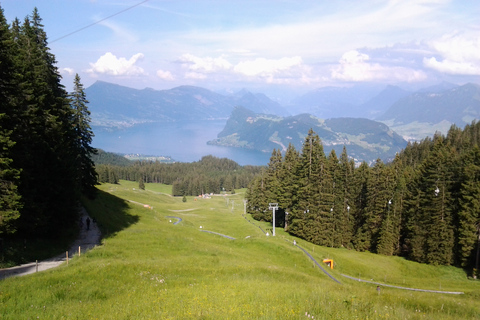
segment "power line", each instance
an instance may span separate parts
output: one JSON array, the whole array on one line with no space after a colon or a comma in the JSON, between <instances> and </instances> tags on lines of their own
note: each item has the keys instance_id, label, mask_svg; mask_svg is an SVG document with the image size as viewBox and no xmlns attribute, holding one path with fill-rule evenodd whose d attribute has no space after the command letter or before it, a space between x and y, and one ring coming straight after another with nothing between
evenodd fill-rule
<instances>
[{"instance_id":1,"label":"power line","mask_svg":"<svg viewBox=\"0 0 480 320\"><path fill-rule=\"evenodd\" d=\"M57 38L49 42L52 43L58 41L74 34L84 30L99 23L111 18L120 14L136 7L150 0L145 0L132 6L122 10L107 17L92 23L86 26L76 30L58 38Z\"/></svg>"}]
</instances>

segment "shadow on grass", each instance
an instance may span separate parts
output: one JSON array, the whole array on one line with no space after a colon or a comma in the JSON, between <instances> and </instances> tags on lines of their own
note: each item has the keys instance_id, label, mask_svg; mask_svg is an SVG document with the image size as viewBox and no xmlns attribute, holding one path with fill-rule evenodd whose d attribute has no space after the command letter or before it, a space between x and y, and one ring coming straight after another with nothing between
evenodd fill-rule
<instances>
[{"instance_id":1,"label":"shadow on grass","mask_svg":"<svg viewBox=\"0 0 480 320\"><path fill-rule=\"evenodd\" d=\"M118 232L138 222L140 218L136 215L133 215L128 212L129 210L128 202L109 193L104 191L98 190L97 196L95 200L84 199L82 202L88 213L92 218L96 220L97 224L100 229L103 238L107 238L113 236Z\"/></svg>"}]
</instances>

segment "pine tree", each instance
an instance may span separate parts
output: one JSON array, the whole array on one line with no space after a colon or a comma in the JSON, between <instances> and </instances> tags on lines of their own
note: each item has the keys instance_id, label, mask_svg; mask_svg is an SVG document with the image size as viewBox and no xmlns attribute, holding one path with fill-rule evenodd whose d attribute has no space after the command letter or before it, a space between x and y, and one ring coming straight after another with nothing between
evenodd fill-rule
<instances>
[{"instance_id":1,"label":"pine tree","mask_svg":"<svg viewBox=\"0 0 480 320\"><path fill-rule=\"evenodd\" d=\"M337 240L336 239L337 246L351 248L353 237L354 219L353 215L354 209L353 189L354 162L349 160L348 157L346 147L344 146L339 162L336 178L335 178L337 186L336 199L336 213L338 217L338 220L336 228L337 232L336 236Z\"/></svg>"},{"instance_id":2,"label":"pine tree","mask_svg":"<svg viewBox=\"0 0 480 320\"><path fill-rule=\"evenodd\" d=\"M362 219L363 222L358 231L357 237L357 247L361 250L367 250L376 252L383 224L385 228L382 233L382 236L391 238L391 230L392 224L388 222L383 223L386 217L389 219L389 204L393 195L393 179L385 167L382 161L378 159L369 176L367 183L366 205Z\"/></svg>"},{"instance_id":3,"label":"pine tree","mask_svg":"<svg viewBox=\"0 0 480 320\"><path fill-rule=\"evenodd\" d=\"M10 125L12 120L13 98L15 96L14 73L13 55L12 44L13 46L12 34L3 14L3 10L0 6L0 235L15 232L15 221L19 218L21 205L20 203L21 197L18 191L18 187L20 171L13 167L12 148L15 143L11 138L13 128Z\"/></svg>"},{"instance_id":4,"label":"pine tree","mask_svg":"<svg viewBox=\"0 0 480 320\"><path fill-rule=\"evenodd\" d=\"M370 175L371 173L367 163L363 162L354 173L353 193L354 197L353 213L354 219L354 234L353 241L355 249L359 251L363 251L368 250L369 245L367 235L364 231L367 216L365 212L367 207L368 189L367 184L370 179Z\"/></svg>"},{"instance_id":5,"label":"pine tree","mask_svg":"<svg viewBox=\"0 0 480 320\"><path fill-rule=\"evenodd\" d=\"M294 214L295 217L300 217L300 219L293 219L291 229L292 233L309 241L319 244L325 242L325 226L321 224L322 219L328 214L330 207L327 210L325 203L328 203L328 199L319 198L322 192L323 181L326 173L325 165L326 159L320 138L311 128L305 138L298 165L298 204Z\"/></svg>"},{"instance_id":6,"label":"pine tree","mask_svg":"<svg viewBox=\"0 0 480 320\"><path fill-rule=\"evenodd\" d=\"M415 210L409 215L409 232L408 239L410 247L410 257L416 261L434 264L443 264L448 265L453 262L454 234L454 230L452 222L452 214L450 205L451 197L450 190L452 181L452 177L450 171L452 166L450 148L443 146L443 137L435 136L433 149L420 167L418 180L414 185L416 196Z\"/></svg>"},{"instance_id":7,"label":"pine tree","mask_svg":"<svg viewBox=\"0 0 480 320\"><path fill-rule=\"evenodd\" d=\"M92 139L94 135L89 123L91 122L90 113L87 106L88 103L82 83L78 74L76 74L74 80L74 85L73 92L69 95L73 116L72 121L73 129L75 134L76 160L77 175L79 180L78 184L80 185L81 192L91 198L95 196L96 190L95 185L98 184L98 178L91 156L97 154L97 150L91 147Z\"/></svg>"},{"instance_id":8,"label":"pine tree","mask_svg":"<svg viewBox=\"0 0 480 320\"><path fill-rule=\"evenodd\" d=\"M478 237L478 232L477 228L480 223L480 148L476 145L465 158L466 165L463 168L461 194L459 216L458 236L459 248L459 257L461 266L466 267L473 264L473 253L478 244L477 235Z\"/></svg>"},{"instance_id":9,"label":"pine tree","mask_svg":"<svg viewBox=\"0 0 480 320\"><path fill-rule=\"evenodd\" d=\"M298 211L294 210L297 208L297 202L298 180L297 173L299 157L299 153L295 149L294 144L289 144L281 165L281 169L278 178L280 182L279 191L279 202L285 210L285 228L288 232L288 220L297 219L293 213Z\"/></svg>"},{"instance_id":10,"label":"pine tree","mask_svg":"<svg viewBox=\"0 0 480 320\"><path fill-rule=\"evenodd\" d=\"M20 27L17 20L11 28L14 38L15 68L19 78L15 79L18 92L14 99L15 113L11 118L12 139L16 142L12 149L12 159L16 169L21 170L19 191L22 196L23 206L19 220L19 227L25 234L37 234L42 231L45 235L53 236L65 226L76 220L77 210L75 157L71 121L71 112L66 93L60 82L61 78L55 65L55 57L49 52L46 35L37 10L35 9L31 17L26 18Z\"/></svg>"}]
</instances>

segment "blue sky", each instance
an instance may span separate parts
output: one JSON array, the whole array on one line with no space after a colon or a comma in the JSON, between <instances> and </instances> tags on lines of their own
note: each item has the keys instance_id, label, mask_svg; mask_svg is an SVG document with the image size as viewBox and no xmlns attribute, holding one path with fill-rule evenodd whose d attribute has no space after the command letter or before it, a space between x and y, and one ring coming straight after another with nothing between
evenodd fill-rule
<instances>
[{"instance_id":1,"label":"blue sky","mask_svg":"<svg viewBox=\"0 0 480 320\"><path fill-rule=\"evenodd\" d=\"M56 57L64 84L69 90L75 73L79 74L86 88L98 79L140 89L144 88L167 89L180 85L194 85L216 90L236 91L244 87L257 92L306 91L325 86L347 86L360 83L381 83L399 85L405 88L417 88L445 81L461 84L468 82L480 82L480 0L449 1L445 0L381 0L363 1L239 0L226 1L212 0L147 0L0 0L6 18L10 22L17 16L21 21L37 6L49 39L49 46Z\"/></svg>"}]
</instances>

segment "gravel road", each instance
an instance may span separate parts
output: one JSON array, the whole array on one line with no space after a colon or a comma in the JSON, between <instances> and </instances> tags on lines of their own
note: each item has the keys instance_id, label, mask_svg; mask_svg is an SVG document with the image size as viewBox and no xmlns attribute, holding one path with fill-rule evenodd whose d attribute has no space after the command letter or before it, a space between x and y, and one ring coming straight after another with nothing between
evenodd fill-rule
<instances>
[{"instance_id":1,"label":"gravel road","mask_svg":"<svg viewBox=\"0 0 480 320\"><path fill-rule=\"evenodd\" d=\"M78 254L80 246L82 254L99 244L100 245L101 233L96 223L92 222L91 221L89 230L86 229L86 219L89 215L83 207L81 210L81 215L83 223L83 227L80 232L79 237L71 246L68 252L69 259ZM0 280L8 277L21 276L42 271L59 266L66 261L66 252L64 253L52 258L37 262L39 263L33 262L5 269L0 269Z\"/></svg>"}]
</instances>

